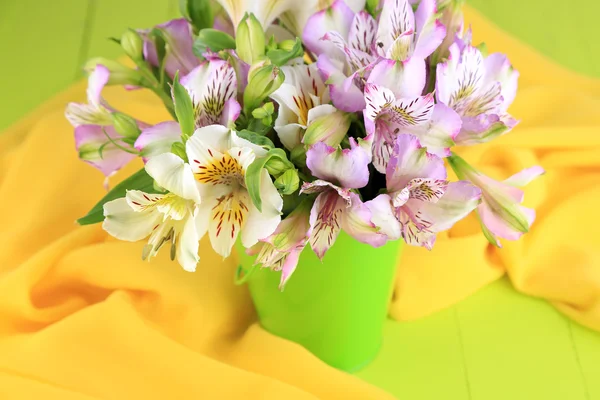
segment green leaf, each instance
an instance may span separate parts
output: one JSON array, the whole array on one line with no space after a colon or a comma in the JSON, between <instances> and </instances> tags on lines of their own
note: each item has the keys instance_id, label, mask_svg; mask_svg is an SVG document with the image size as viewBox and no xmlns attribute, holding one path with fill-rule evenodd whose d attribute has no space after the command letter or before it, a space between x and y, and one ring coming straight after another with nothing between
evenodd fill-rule
<instances>
[{"instance_id":1,"label":"green leaf","mask_svg":"<svg viewBox=\"0 0 600 400\"><path fill-rule=\"evenodd\" d=\"M301 40L297 38L291 50L285 50L281 49L271 50L266 54L273 64L277 66L282 66L286 64L291 60L295 58L301 57L304 55L304 51Z\"/></svg>"},{"instance_id":2,"label":"green leaf","mask_svg":"<svg viewBox=\"0 0 600 400\"><path fill-rule=\"evenodd\" d=\"M262 212L262 201L260 195L260 190L262 171L267 162L272 159L278 159L284 162L291 164L287 159L285 151L280 148L273 148L263 157L255 159L249 166L246 172L245 181L247 189L253 203L260 212ZM292 164L290 168L294 168Z\"/></svg>"},{"instance_id":3,"label":"green leaf","mask_svg":"<svg viewBox=\"0 0 600 400\"><path fill-rule=\"evenodd\" d=\"M203 54L209 49L214 52L219 52L228 49L235 49L236 43L234 38L226 33L212 28L207 28L201 30L194 42L193 49L194 54L199 57L203 57Z\"/></svg>"},{"instance_id":4,"label":"green leaf","mask_svg":"<svg viewBox=\"0 0 600 400\"><path fill-rule=\"evenodd\" d=\"M174 77L173 86L173 91L175 112L183 134L189 137L193 134L195 126L193 104L190 96L187 90L180 84L179 80L178 71Z\"/></svg>"},{"instance_id":5,"label":"green leaf","mask_svg":"<svg viewBox=\"0 0 600 400\"><path fill-rule=\"evenodd\" d=\"M273 148L275 147L272 141L267 137L252 131L248 130L243 130L238 132L237 131L237 135L242 138L247 140L256 145L268 148Z\"/></svg>"},{"instance_id":6,"label":"green leaf","mask_svg":"<svg viewBox=\"0 0 600 400\"><path fill-rule=\"evenodd\" d=\"M104 221L103 208L104 204L108 202L125 196L127 190L139 190L148 193L158 193L154 187L154 180L148 175L144 169L141 170L132 175L117 185L108 193L83 217L77 220L78 225L88 225L98 223Z\"/></svg>"}]
</instances>

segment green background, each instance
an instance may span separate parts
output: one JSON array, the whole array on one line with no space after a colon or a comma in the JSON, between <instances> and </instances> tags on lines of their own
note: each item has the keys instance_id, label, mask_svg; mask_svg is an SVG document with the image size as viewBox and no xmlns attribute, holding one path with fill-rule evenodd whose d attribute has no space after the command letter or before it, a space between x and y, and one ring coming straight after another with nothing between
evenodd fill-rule
<instances>
[{"instance_id":1,"label":"green background","mask_svg":"<svg viewBox=\"0 0 600 400\"><path fill-rule=\"evenodd\" d=\"M517 294L506 280L500 280L455 306L423 319L408 323L388 322L383 350L376 361L357 375L405 399L546 400L579 400L600 399L600 335L576 324L560 314L546 302ZM118 46L105 39L119 35L127 27L146 27L178 15L177 0L2 0L0 4L0 75L2 82L0 96L0 130L4 129L50 97L81 77L81 64L90 56L116 57L120 54ZM564 1L554 0L470 0L469 3L506 30L562 64L584 74L600 77L600 48L597 44L600 2L593 0Z\"/></svg>"}]
</instances>

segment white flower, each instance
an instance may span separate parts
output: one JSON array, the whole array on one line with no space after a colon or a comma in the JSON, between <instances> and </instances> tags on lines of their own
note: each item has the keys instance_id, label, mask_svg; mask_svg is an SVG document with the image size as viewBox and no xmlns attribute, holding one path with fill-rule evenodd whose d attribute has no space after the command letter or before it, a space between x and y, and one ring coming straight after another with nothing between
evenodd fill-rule
<instances>
[{"instance_id":1,"label":"white flower","mask_svg":"<svg viewBox=\"0 0 600 400\"><path fill-rule=\"evenodd\" d=\"M329 93L318 72L316 64L306 65L285 66L281 68L285 76L285 82L270 97L279 104L279 111L274 127L283 145L290 150L301 143L306 128L316 119L337 112L336 108L329 104Z\"/></svg>"},{"instance_id":2,"label":"white flower","mask_svg":"<svg viewBox=\"0 0 600 400\"><path fill-rule=\"evenodd\" d=\"M245 186L245 176L247 168L256 158L267 154L265 149L239 137L234 132L221 125L212 125L198 129L186 144L187 155L192 169L199 186L202 202L199 206L198 221L198 231L202 237L207 230L213 249L224 257L229 256L232 247L240 233L243 246L248 248L272 234L281 220L281 212L283 201L266 170L262 171L260 193L262 201L262 212L255 207Z\"/></svg>"},{"instance_id":3,"label":"white flower","mask_svg":"<svg viewBox=\"0 0 600 400\"><path fill-rule=\"evenodd\" d=\"M197 227L200 198L197 185L190 166L174 154L166 153L150 159L146 165L146 170L156 183L170 192L166 194L151 194L136 190L127 191L126 197L110 201L104 205L104 219L103 227L108 233L119 239L127 241L136 241L149 237L148 243L143 250L142 259L149 259L157 254L161 247L167 242L171 242L171 259L177 259L181 266L188 271L194 271L199 260L198 251L199 232Z\"/></svg>"}]
</instances>

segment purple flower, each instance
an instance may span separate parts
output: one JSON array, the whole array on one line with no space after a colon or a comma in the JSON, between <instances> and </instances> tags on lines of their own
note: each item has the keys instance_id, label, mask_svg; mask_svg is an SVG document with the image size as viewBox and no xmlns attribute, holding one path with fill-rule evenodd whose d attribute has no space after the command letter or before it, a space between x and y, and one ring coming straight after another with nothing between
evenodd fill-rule
<instances>
[{"instance_id":1,"label":"purple flower","mask_svg":"<svg viewBox=\"0 0 600 400\"><path fill-rule=\"evenodd\" d=\"M173 78L178 70L181 75L185 75L192 71L201 61L193 54L193 38L191 28L188 22L184 18L172 20L156 26L156 28L162 31L166 43L165 70L168 75ZM140 32L144 40L144 46L143 51L144 57L152 66L159 67L156 45L149 35L150 30L145 30Z\"/></svg>"},{"instance_id":2,"label":"purple flower","mask_svg":"<svg viewBox=\"0 0 600 400\"><path fill-rule=\"evenodd\" d=\"M507 113L508 108L515 98L519 73L513 69L505 55L498 53L492 54L484 58L480 51L470 44L470 32L467 37L459 40L450 47L450 54L446 62L437 65L436 94L437 101L448 106L458 113L462 120L462 127L455 139L456 144L465 145L484 143L509 131L517 124L516 120Z\"/></svg>"},{"instance_id":3,"label":"purple flower","mask_svg":"<svg viewBox=\"0 0 600 400\"><path fill-rule=\"evenodd\" d=\"M373 215L372 220L389 239L403 238L407 244L432 248L438 232L449 229L458 221L470 213L480 203L481 189L465 181L453 182L448 181L443 159L426 151L415 136L404 134L398 135L386 170L386 183L388 194L382 194L372 200L365 203Z\"/></svg>"}]
</instances>

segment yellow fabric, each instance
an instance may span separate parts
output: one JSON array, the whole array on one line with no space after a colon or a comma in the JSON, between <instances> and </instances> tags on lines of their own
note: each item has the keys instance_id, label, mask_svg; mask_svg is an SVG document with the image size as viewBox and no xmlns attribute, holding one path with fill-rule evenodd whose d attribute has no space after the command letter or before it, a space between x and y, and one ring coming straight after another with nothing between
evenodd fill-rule
<instances>
[{"instance_id":1,"label":"yellow fabric","mask_svg":"<svg viewBox=\"0 0 600 400\"><path fill-rule=\"evenodd\" d=\"M235 260L222 262L203 240L201 247L202 262L195 274L186 273L163 253L150 264L140 260L142 243L124 243L111 239L98 226L76 227L74 220L85 213L103 194L101 174L76 159L71 128L61 115L67 101L82 99L85 87L79 83L0 137L0 398L21 399L138 399L192 398L297 399L335 398L348 399L384 399L392 396L349 375L326 366L301 347L268 334L259 327L246 287L232 285ZM465 220L439 239L433 252L408 247L399 272L390 315L399 320L418 318L458 301L507 272L518 291L548 299L560 310L585 325L600 330L600 213L597 206L600 186L600 82L567 72L496 29L470 10L467 15L477 38L484 38L490 50L506 52L521 73L520 90L511 112L524 122L514 131L490 145L461 150L463 156L499 178L540 162L548 171L547 175L528 186L526 204L538 209L538 218L531 233L518 243L507 242L501 252L487 245L474 220ZM159 104L145 92L131 92L125 97L119 89L110 89L106 96L110 103L152 124L168 117ZM119 173L113 184L141 166L136 164Z\"/></svg>"}]
</instances>

